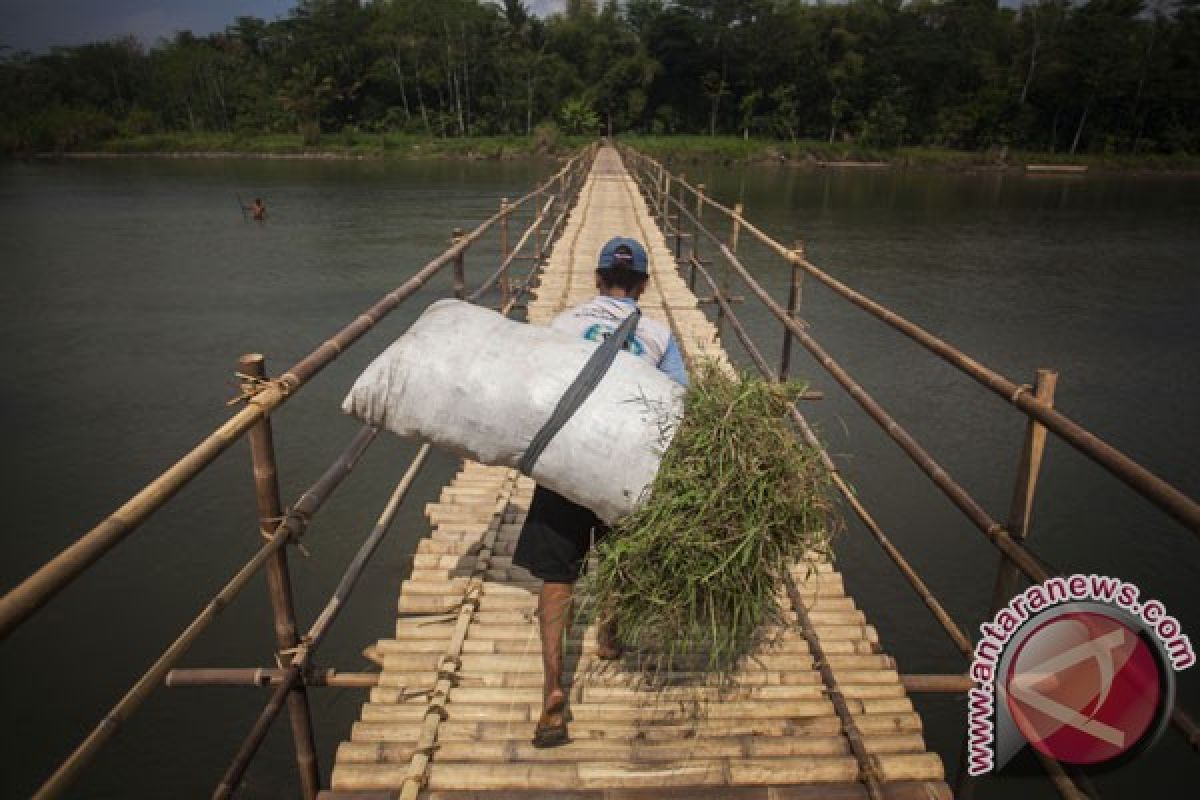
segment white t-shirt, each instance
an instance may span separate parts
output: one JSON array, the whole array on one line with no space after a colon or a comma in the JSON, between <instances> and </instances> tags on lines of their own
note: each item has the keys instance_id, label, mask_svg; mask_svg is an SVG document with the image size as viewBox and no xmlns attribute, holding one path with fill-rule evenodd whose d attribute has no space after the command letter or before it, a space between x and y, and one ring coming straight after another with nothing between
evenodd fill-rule
<instances>
[{"instance_id":1,"label":"white t-shirt","mask_svg":"<svg viewBox=\"0 0 1200 800\"><path fill-rule=\"evenodd\" d=\"M637 307L632 299L597 296L591 300L561 313L552 320L551 327L565 333L599 343L611 336L624 319ZM643 359L658 368L671 343L672 334L668 326L644 316L639 320L637 328L627 345L627 351Z\"/></svg>"}]
</instances>

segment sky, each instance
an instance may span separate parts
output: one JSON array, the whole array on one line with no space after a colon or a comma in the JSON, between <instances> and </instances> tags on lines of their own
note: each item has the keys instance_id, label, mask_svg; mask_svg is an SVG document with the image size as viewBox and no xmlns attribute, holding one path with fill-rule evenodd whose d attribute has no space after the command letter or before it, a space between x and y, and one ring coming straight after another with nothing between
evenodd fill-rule
<instances>
[{"instance_id":1,"label":"sky","mask_svg":"<svg viewBox=\"0 0 1200 800\"><path fill-rule=\"evenodd\" d=\"M285 16L296 0L0 0L0 44L16 50L44 51L55 45L73 45L108 39L131 33L150 45L160 37L171 37L177 30L189 30L200 35L221 30L236 17L248 15L268 19ZM543 15L561 9L566 0L526 0L528 7L535 13Z\"/></svg>"}]
</instances>

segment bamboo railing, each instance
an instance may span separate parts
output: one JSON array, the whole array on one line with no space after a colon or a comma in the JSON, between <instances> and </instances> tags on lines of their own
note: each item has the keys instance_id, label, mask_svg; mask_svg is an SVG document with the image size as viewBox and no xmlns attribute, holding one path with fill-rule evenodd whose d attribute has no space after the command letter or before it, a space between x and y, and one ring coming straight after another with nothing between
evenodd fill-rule
<instances>
[{"instance_id":1,"label":"bamboo railing","mask_svg":"<svg viewBox=\"0 0 1200 800\"><path fill-rule=\"evenodd\" d=\"M265 542L206 605L36 793L38 798L60 796L158 686L259 686L271 689L270 698L214 791L214 798L232 795L273 722L288 708L302 794L312 800L321 785L306 691L311 686L371 686L376 676L315 668L311 660L384 535L427 456L428 447L419 450L325 606L305 635L298 636L286 555L286 544L297 542L323 504L352 471L378 431L364 425L317 481L285 510L279 498L270 414L436 275L451 267L455 296L477 303L498 292L500 312L511 313L529 290L548 245L562 229L572 198L586 178L597 144L580 153L544 183L514 202L502 200L500 210L469 232L455 231L451 246L277 378L267 379L263 357L252 353L238 362L244 407L108 517L0 599L0 640L7 636L136 529L243 435L250 440L259 524ZM1042 581L1054 571L1026 547L1029 511L1035 493L1047 432L1057 435L1195 532L1200 532L1200 505L1053 408L1053 373L1040 374L1035 387L1021 386L980 364L941 339L841 283L807 260L802 245L787 249L745 219L741 205L729 209L643 154L623 147L623 155L668 234L675 237L675 257L689 272L689 284L704 278L721 321L729 325L759 371L769 380L783 380L789 372L793 339L806 348L1002 554L993 596L1004 598L1018 573ZM1005 525L996 521L818 342L796 316L807 273L856 306L882 320L999 395L1027 416L1028 424L1011 507ZM176 669L184 654L255 575L266 569L281 665L275 669ZM960 652L970 659L973 643L852 490L797 406L790 410L801 437L819 453L839 491ZM710 243L749 290L781 324L784 335L781 364L773 370L734 312L730 287L715 279L698 250L701 238ZM775 303L737 256L738 242L744 232L787 260L793 270L787 308ZM499 235L499 264L473 292L467 289L466 256L493 228ZM918 692L964 692L972 685L965 675L905 675L905 689ZM1083 797L1082 792L1056 762L1043 762L1065 797ZM1171 719L1193 747L1200 747L1200 733L1191 718L1176 706ZM713 209L730 222L729 234L722 239L703 223L705 209ZM525 210L531 219L510 248L510 223ZM528 273L513 279L516 262L529 261ZM877 795L877 783L868 772L865 780L869 795Z\"/></svg>"},{"instance_id":2,"label":"bamboo railing","mask_svg":"<svg viewBox=\"0 0 1200 800\"><path fill-rule=\"evenodd\" d=\"M332 596L306 634L298 636L285 548L298 541L326 500L346 478L377 435L377 429L364 425L318 480L285 511L279 497L270 415L347 349L445 268L452 267L455 296L467 298L465 260L472 247L493 229L499 230L499 266L470 297L471 302L483 301L498 284L500 310L506 314L517 308L542 260L547 243L557 235L598 149L598 142L581 151L550 178L516 201L503 200L499 210L468 233L455 230L451 246L274 380L266 378L264 357L251 353L238 361L243 407L113 513L0 598L0 641L11 633L130 534L244 435L250 442L260 531L266 540L36 792L38 798L59 797L157 687L166 685L257 685L273 687L272 695L214 792L214 798L232 795L272 724L286 706L291 722L302 794L308 800L314 800L320 786L306 686L370 685L371 677L360 674L346 676L313 667L310 662L392 522L430 449L423 445L400 480L379 519L346 570ZM285 662L278 670L208 670L171 672L189 649L256 574L267 569L278 653ZM516 245L509 248L509 224L526 209L533 213ZM529 260L530 269L514 288L511 271L517 260ZM521 255L532 238L532 254Z\"/></svg>"},{"instance_id":3,"label":"bamboo railing","mask_svg":"<svg viewBox=\"0 0 1200 800\"><path fill-rule=\"evenodd\" d=\"M1053 407L1056 373L1041 369L1033 386L1019 385L912 322L832 277L807 259L802 242L789 249L746 220L741 202L730 208L709 197L703 184L693 185L668 170L663 164L627 146L618 147L669 238L673 235L677 262L688 271L691 288L699 275L711 289L719 325L726 322L763 378L774 381L785 380L792 360L792 342L797 340L1001 553L992 600L994 606L1008 596L1019 572L1039 583L1057 572L1026 547L1030 512L1040 472L1047 433L1053 433L1195 533L1200 533L1200 504ZM967 490L830 355L797 316L804 274L814 277L840 297L881 320L1009 402L1029 418L1007 523L998 523ZM795 404L790 409L800 435L816 451L831 474L835 488L891 560L962 655L969 661L975 646L853 491ZM730 287L719 285L707 268L711 262L699 256L699 241L709 241L723 261L782 326L783 343L779 368L773 370L733 311ZM773 299L737 256L738 241L743 230L792 267L786 308ZM1057 761L1039 757L1054 785L1065 798L1084 798L1096 795L1081 774L1068 775ZM1171 722L1193 749L1200 749L1200 730L1192 717L1176 705L1171 712ZM916 682L912 690L967 691L973 683L939 675L940 681ZM729 234L724 239L703 222L705 208L715 209L729 224ZM960 763L958 797L971 794L964 764ZM685 258L684 240L691 244Z\"/></svg>"}]
</instances>

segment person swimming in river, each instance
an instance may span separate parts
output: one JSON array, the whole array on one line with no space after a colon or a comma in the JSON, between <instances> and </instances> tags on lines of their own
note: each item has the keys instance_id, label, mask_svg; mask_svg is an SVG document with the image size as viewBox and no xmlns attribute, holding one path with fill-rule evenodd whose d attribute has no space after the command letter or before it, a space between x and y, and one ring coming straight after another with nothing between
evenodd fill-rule
<instances>
[{"instance_id":1,"label":"person swimming in river","mask_svg":"<svg viewBox=\"0 0 1200 800\"><path fill-rule=\"evenodd\" d=\"M239 195L238 201L244 216L247 211L256 222L264 222L267 212L264 201L259 197L255 198L252 204L246 206L241 200Z\"/></svg>"}]
</instances>

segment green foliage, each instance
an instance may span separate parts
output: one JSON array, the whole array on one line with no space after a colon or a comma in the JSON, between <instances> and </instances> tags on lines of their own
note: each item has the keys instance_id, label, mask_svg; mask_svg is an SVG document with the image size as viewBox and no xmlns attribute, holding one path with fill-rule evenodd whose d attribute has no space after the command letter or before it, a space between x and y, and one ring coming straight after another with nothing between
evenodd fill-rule
<instances>
[{"instance_id":1,"label":"green foliage","mask_svg":"<svg viewBox=\"0 0 1200 800\"><path fill-rule=\"evenodd\" d=\"M615 619L622 640L651 659L651 664L671 669L729 671L756 644L764 623L783 620L779 598L789 569L829 554L831 538L840 525L831 500L829 476L816 452L802 444L789 424L788 409L801 387L775 385L751 377L733 378L716 363L702 365L686 395L684 414L647 497L633 513L616 524L612 532L598 547L597 567L586 576L581 588L589 606Z\"/></svg>"},{"instance_id":2,"label":"green foliage","mask_svg":"<svg viewBox=\"0 0 1200 800\"><path fill-rule=\"evenodd\" d=\"M1200 152L1200 5L1194 0L1149 6L1142 0L1030 0L1016 9L970 0L855 1L816 4L803 0L632 0L626 3L573 1L566 12L539 18L524 0L391 0L383 4L344 0L304 0L282 20L237 17L224 31L201 37L185 31L147 51L133 36L35 54L0 55L0 146L7 150L89 146L107 130L138 139L156 133L237 133L241 138L297 132L314 147L321 131L395 132L444 137L531 135L537 122L554 118L570 131L629 133L737 134L876 149L910 143L979 151L996 146L1106 156ZM52 109L72 109L84 117L53 119Z\"/></svg>"},{"instance_id":3,"label":"green foliage","mask_svg":"<svg viewBox=\"0 0 1200 800\"><path fill-rule=\"evenodd\" d=\"M534 152L543 153L548 153L555 152L558 148L560 136L559 128L551 120L540 124L534 129L532 145Z\"/></svg>"},{"instance_id":4,"label":"green foliage","mask_svg":"<svg viewBox=\"0 0 1200 800\"><path fill-rule=\"evenodd\" d=\"M310 120L300 123L300 131L302 143L305 147L318 147L321 143L321 132L319 123L315 121Z\"/></svg>"},{"instance_id":5,"label":"green foliage","mask_svg":"<svg viewBox=\"0 0 1200 800\"><path fill-rule=\"evenodd\" d=\"M559 112L559 117L563 129L570 134L589 134L593 135L598 132L600 121L598 116L586 98L580 97L573 97L566 100Z\"/></svg>"},{"instance_id":6,"label":"green foliage","mask_svg":"<svg viewBox=\"0 0 1200 800\"><path fill-rule=\"evenodd\" d=\"M52 150L58 152L95 146L118 131L116 123L107 113L91 108L78 108L56 105L42 111L30 119L22 132L22 143L26 148Z\"/></svg>"},{"instance_id":7,"label":"green foliage","mask_svg":"<svg viewBox=\"0 0 1200 800\"><path fill-rule=\"evenodd\" d=\"M876 101L866 116L861 136L862 141L869 146L884 148L895 148L901 144L905 129L906 120L891 101L885 97Z\"/></svg>"},{"instance_id":8,"label":"green foliage","mask_svg":"<svg viewBox=\"0 0 1200 800\"><path fill-rule=\"evenodd\" d=\"M149 134L157 130L160 126L158 115L151 111L144 109L133 109L119 125L121 134L127 136L139 136Z\"/></svg>"}]
</instances>

